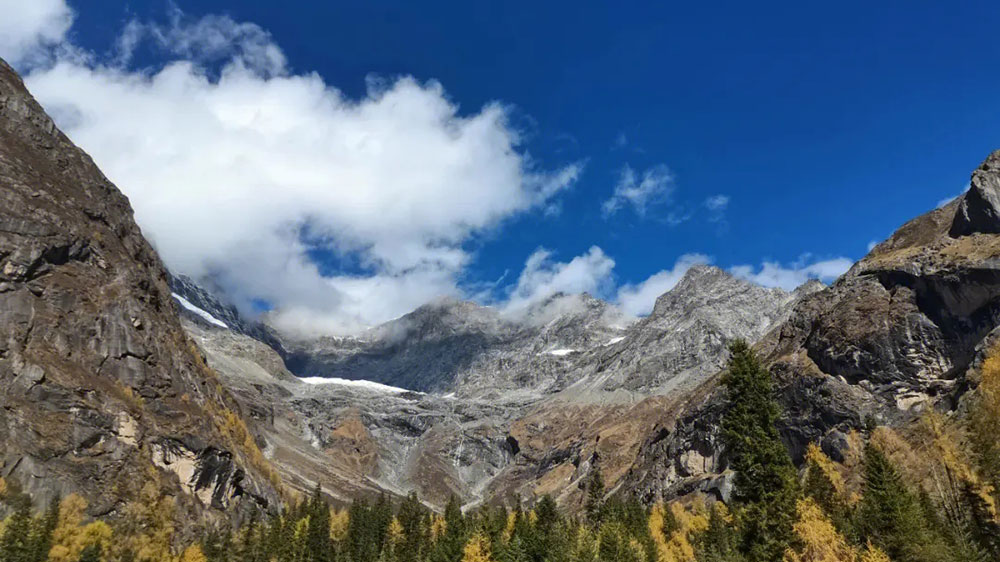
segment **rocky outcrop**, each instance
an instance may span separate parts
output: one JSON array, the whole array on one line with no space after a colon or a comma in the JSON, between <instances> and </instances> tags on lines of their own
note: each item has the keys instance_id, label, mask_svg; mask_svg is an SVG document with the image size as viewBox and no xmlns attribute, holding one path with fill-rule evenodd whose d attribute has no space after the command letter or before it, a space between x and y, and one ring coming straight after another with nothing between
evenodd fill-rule
<instances>
[{"instance_id":1,"label":"rocky outcrop","mask_svg":"<svg viewBox=\"0 0 1000 562\"><path fill-rule=\"evenodd\" d=\"M281 501L275 486L264 474L266 468L243 441L233 438L245 429L230 395L220 386L182 330L161 263L135 223L129 202L101 173L89 157L63 135L25 89L19 77L0 60L0 323L4 328L0 341L0 475L18 481L41 502L75 491L87 498L92 515L115 514L136 489L150 480L178 498L179 506L192 513L204 513L209 505L234 512L272 507ZM175 472L156 450L178 450L168 443L182 444L193 469ZM211 501L197 499L207 489Z\"/></svg>"},{"instance_id":2,"label":"rocky outcrop","mask_svg":"<svg viewBox=\"0 0 1000 562\"><path fill-rule=\"evenodd\" d=\"M789 318L760 341L756 347L775 377L785 413L780 430L795 459L800 461L808 442L819 442L834 456L838 455L847 432L874 424L901 424L928 407L952 409L969 386L969 371L1000 322L1000 217L994 210L1000 178L1000 152L995 152L973 173L971 190L954 202L908 222L827 289L813 293L796 304ZM699 477L677 471L677 459L690 452L719 451L715 433L725 396L712 379L693 396L669 439L642 452L632 485L650 495L669 494ZM705 472L709 477L725 470L725 458L715 453Z\"/></svg>"},{"instance_id":3,"label":"rocky outcrop","mask_svg":"<svg viewBox=\"0 0 1000 562\"><path fill-rule=\"evenodd\" d=\"M950 235L956 237L977 233L1000 233L1000 180L997 175L1000 170L1000 150L990 155L980 168L973 172L968 192L960 198L960 202L951 226Z\"/></svg>"}]
</instances>

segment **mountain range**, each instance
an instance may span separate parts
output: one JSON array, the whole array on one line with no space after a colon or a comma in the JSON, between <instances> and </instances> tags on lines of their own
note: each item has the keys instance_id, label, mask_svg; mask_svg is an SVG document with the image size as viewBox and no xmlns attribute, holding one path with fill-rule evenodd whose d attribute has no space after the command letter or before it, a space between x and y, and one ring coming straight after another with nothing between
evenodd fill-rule
<instances>
[{"instance_id":1,"label":"mountain range","mask_svg":"<svg viewBox=\"0 0 1000 562\"><path fill-rule=\"evenodd\" d=\"M0 61L0 323L7 328L0 344L0 476L17 480L40 499L77 491L87 498L91 515L113 515L133 488L149 481L178 498L186 511L211 517L274 510L290 496L319 486L336 503L381 493L404 495L415 491L427 505L441 509L453 494L468 506L517 495L529 503L547 493L569 510L583 508L583 482L599 470L611 493L622 490L650 500L701 491L726 499L733 484L717 429L725 398L718 384L730 341L741 339L753 344L778 382L778 396L786 411L779 428L796 461L814 441L836 460L851 446L846 434L876 424L901 425L928 407L957 413L975 381L971 374L1000 331L1000 150L974 170L967 194L904 225L829 287L814 280L791 292L761 287L713 266L695 266L640 319L628 318L613 305L587 294L556 294L516 314L470 302L441 299L353 337L310 337L284 335L261 319L245 318L211 282L168 273L134 221L128 201L85 154L58 130L10 67Z\"/></svg>"}]
</instances>

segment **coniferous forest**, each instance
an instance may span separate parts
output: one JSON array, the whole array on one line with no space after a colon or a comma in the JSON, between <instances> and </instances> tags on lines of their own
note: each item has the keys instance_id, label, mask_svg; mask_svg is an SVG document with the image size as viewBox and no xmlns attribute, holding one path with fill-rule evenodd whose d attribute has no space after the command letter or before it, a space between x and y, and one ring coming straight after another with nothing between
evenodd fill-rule
<instances>
[{"instance_id":1,"label":"coniferous forest","mask_svg":"<svg viewBox=\"0 0 1000 562\"><path fill-rule=\"evenodd\" d=\"M781 416L769 373L744 342L732 344L729 366L721 380L730 398L720 430L735 485L728 503L696 495L650 506L628 495L608 493L598 470L587 482L584 504L571 512L561 511L549 496L527 501L512 497L506 506L483 506L464 512L454 499L441 514L430 511L414 495L395 502L386 496L354 502L349 508L330 508L319 489L268 518L250 521L237 528L207 524L195 538L178 533L173 501L149 485L114 518L104 522L85 518L86 503L74 494L48 506L36 506L15 482L0 481L0 499L5 518L0 525L0 562L578 562L787 561L791 562L978 561L1000 560L1000 517L997 512L1000 464L1000 354L994 353L981 367L974 398L950 415L927 411L904 428L872 427L850 434L850 446L842 462L833 462L813 443L798 469L780 440L777 423Z\"/></svg>"}]
</instances>

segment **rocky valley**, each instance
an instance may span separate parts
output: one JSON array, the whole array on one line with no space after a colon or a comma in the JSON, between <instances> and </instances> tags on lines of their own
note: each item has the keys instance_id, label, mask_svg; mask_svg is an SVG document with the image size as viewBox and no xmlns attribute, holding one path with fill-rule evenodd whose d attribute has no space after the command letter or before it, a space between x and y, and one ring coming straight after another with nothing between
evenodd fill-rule
<instances>
[{"instance_id":1,"label":"rocky valley","mask_svg":"<svg viewBox=\"0 0 1000 562\"><path fill-rule=\"evenodd\" d=\"M584 482L599 470L610 492L636 493L647 502L700 491L727 500L733 480L717 433L725 397L717 382L731 342L742 339L754 345L775 377L785 414L778 429L797 463L816 441L833 460L843 457L851 430L904 424L923 410L959 411L1000 322L1000 151L973 172L970 190L956 200L902 226L830 287L813 280L792 291L761 287L713 266L694 266L638 320L588 294L555 294L515 313L470 302L440 299L355 336L292 337L242 313L206 281L168 273L132 218L130 203L56 127L9 66L0 62L0 326L0 474L43 498L77 491L87 497L92 515L115 515L122 497L147 480L178 499L189 513L224 514L276 510L288 496L318 487L337 504L386 492L400 497L415 491L425 504L440 511L453 495L468 507L518 496L529 505L548 494L569 511L584 508Z\"/></svg>"}]
</instances>

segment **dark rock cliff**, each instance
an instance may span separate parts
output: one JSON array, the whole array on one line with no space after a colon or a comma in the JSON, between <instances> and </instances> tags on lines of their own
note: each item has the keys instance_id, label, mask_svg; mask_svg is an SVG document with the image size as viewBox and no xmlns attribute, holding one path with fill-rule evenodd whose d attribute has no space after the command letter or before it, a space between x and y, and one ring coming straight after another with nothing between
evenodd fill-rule
<instances>
[{"instance_id":1,"label":"dark rock cliff","mask_svg":"<svg viewBox=\"0 0 1000 562\"><path fill-rule=\"evenodd\" d=\"M76 491L89 501L91 514L115 514L127 498L146 482L155 482L166 492L177 496L181 509L200 514L209 505L230 510L259 509L280 501L267 465L249 437L232 401L181 329L164 268L136 224L128 201L103 175L90 158L59 131L7 64L0 60L0 327L0 475L18 481L41 501Z\"/></svg>"}]
</instances>

